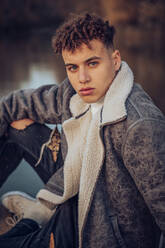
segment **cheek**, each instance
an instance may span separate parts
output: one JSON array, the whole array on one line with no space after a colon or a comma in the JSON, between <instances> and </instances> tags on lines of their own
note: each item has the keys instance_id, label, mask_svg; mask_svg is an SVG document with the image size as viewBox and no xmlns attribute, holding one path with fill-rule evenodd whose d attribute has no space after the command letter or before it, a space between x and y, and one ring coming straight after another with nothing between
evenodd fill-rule
<instances>
[{"instance_id":1,"label":"cheek","mask_svg":"<svg viewBox=\"0 0 165 248\"><path fill-rule=\"evenodd\" d=\"M107 81L107 79L110 79L114 77L114 68L112 64L110 63L105 63L101 66L100 66L98 71L97 72L97 76L98 78L102 78L102 80Z\"/></svg>"},{"instance_id":2,"label":"cheek","mask_svg":"<svg viewBox=\"0 0 165 248\"><path fill-rule=\"evenodd\" d=\"M72 76L68 75L68 78L73 88L77 91L77 86L78 88L77 81L74 76Z\"/></svg>"},{"instance_id":3,"label":"cheek","mask_svg":"<svg viewBox=\"0 0 165 248\"><path fill-rule=\"evenodd\" d=\"M107 70L104 70L101 74L100 72L101 77L100 75L100 81L102 82L102 86L101 84L100 89L102 92L106 92L111 84L115 76L115 74L114 70L107 68Z\"/></svg>"},{"instance_id":4,"label":"cheek","mask_svg":"<svg viewBox=\"0 0 165 248\"><path fill-rule=\"evenodd\" d=\"M105 74L105 80L108 82L106 83L110 82L109 83L113 80L115 75L115 71L113 67L110 67L106 68L106 70L104 76Z\"/></svg>"}]
</instances>

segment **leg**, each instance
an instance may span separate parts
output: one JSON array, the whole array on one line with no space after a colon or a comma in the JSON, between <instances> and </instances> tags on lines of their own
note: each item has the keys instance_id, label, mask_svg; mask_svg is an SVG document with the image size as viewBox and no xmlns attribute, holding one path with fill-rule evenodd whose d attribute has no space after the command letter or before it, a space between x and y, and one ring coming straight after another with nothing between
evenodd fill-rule
<instances>
[{"instance_id":1,"label":"leg","mask_svg":"<svg viewBox=\"0 0 165 248\"><path fill-rule=\"evenodd\" d=\"M7 248L11 247L11 243L17 245L15 246L12 245L13 248L17 247L22 248L45 247L49 247L51 232L55 238L55 248L78 248L78 240L77 207L77 195L58 207L55 213L47 224L41 228L31 219L24 219L21 221L12 229L7 233L0 236L0 247Z\"/></svg>"},{"instance_id":2,"label":"leg","mask_svg":"<svg viewBox=\"0 0 165 248\"><path fill-rule=\"evenodd\" d=\"M16 226L6 233L2 235L0 235L0 247L5 248L14 247L12 248L25 247L21 245L23 244L23 243L27 238L30 234L30 236L34 233L40 229L37 223L34 221L30 219L24 219L20 221Z\"/></svg>"},{"instance_id":3,"label":"leg","mask_svg":"<svg viewBox=\"0 0 165 248\"><path fill-rule=\"evenodd\" d=\"M56 164L52 153L48 147L45 147L42 159L36 168L35 165L40 155L41 148L43 144L49 140L50 134L52 131L51 129L44 125L27 121L21 120L13 123L11 127L9 128L7 137L3 137L0 142L1 142L0 155L0 169L3 170L3 173L0 173L0 187L11 172L17 167L19 163L23 158L33 167L44 182L46 183L50 177L58 168L58 163L60 159L61 161L61 156L59 155ZM23 125L21 124L23 121Z\"/></svg>"},{"instance_id":4,"label":"leg","mask_svg":"<svg viewBox=\"0 0 165 248\"><path fill-rule=\"evenodd\" d=\"M1 143L0 148L0 188L4 182L5 182L7 178L15 169L18 165L22 159L23 155L21 150L16 147L15 144L9 143L7 143L7 139L6 137L2 137L0 140Z\"/></svg>"}]
</instances>

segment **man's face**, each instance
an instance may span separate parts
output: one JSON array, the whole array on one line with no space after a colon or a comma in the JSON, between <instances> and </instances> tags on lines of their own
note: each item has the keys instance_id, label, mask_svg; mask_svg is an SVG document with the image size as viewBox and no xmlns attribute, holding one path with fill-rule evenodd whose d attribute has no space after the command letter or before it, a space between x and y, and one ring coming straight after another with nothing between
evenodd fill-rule
<instances>
[{"instance_id":1,"label":"man's face","mask_svg":"<svg viewBox=\"0 0 165 248\"><path fill-rule=\"evenodd\" d=\"M114 51L110 48L107 49L101 41L97 40L92 40L90 43L90 48L84 43L77 49L73 52L67 50L63 50L62 53L63 59L65 64L68 77L70 82L72 86L79 95L83 100L84 102L88 103L92 103L96 102L105 95L115 76L118 69L120 68L121 60L119 51L116 50Z\"/></svg>"}]
</instances>

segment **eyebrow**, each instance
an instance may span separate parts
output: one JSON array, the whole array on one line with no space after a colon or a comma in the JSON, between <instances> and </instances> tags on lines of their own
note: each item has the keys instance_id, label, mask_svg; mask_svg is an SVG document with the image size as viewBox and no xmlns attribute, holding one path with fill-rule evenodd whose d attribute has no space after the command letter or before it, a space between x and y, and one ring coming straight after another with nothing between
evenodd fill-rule
<instances>
[{"instance_id":1,"label":"eyebrow","mask_svg":"<svg viewBox=\"0 0 165 248\"><path fill-rule=\"evenodd\" d=\"M100 60L101 58L102 57L94 56L89 58L85 61L87 63L93 60ZM65 64L66 68L68 66L72 66L77 64L67 63Z\"/></svg>"}]
</instances>

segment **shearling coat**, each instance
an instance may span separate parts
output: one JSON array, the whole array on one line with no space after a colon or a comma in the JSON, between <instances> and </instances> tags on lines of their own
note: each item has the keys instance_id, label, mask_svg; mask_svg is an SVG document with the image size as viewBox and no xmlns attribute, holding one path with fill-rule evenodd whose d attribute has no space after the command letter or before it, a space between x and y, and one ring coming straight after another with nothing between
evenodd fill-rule
<instances>
[{"instance_id":1,"label":"shearling coat","mask_svg":"<svg viewBox=\"0 0 165 248\"><path fill-rule=\"evenodd\" d=\"M30 118L41 123L49 123L62 124L63 130L61 136L61 148L64 164L50 179L44 189L39 192L37 197L50 201L55 204L61 203L77 193L79 194L79 247L86 248L128 248L155 248L160 231L165 232L165 118L159 109L155 106L150 98L139 85L133 83L133 75L127 64L123 62L120 70L106 94L103 106L96 120L96 124L90 121L90 106L82 102L71 86L67 78L59 87L54 85L44 86L34 90L25 90L14 92L7 97L2 99L0 105L0 135L3 136L6 131L8 124L15 120L25 118ZM85 138L82 134L88 130L81 128L83 122L93 125L84 146ZM74 156L77 148L79 155ZM81 147L83 147L83 151L79 152ZM91 130L95 130L93 134Z\"/></svg>"}]
</instances>

